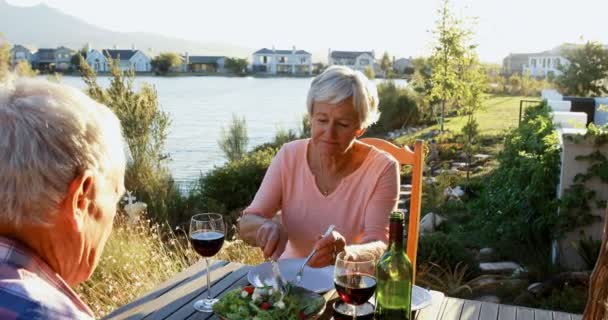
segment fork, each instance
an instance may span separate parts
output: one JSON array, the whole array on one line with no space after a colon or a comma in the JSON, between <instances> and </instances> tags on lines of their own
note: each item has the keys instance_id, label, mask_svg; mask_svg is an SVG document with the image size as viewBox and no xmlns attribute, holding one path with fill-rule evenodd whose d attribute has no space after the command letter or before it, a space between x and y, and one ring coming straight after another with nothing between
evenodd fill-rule
<instances>
[{"instance_id":1,"label":"fork","mask_svg":"<svg viewBox=\"0 0 608 320\"><path fill-rule=\"evenodd\" d=\"M313 249L305 259L301 266L300 267L296 275L296 278L294 284L297 285L301 282L303 274L304 269L306 265L311 258L316 252L316 248L313 248ZM324 238L330 235L333 230L335 229L335 225L330 225L324 234L323 237Z\"/></svg>"}]
</instances>

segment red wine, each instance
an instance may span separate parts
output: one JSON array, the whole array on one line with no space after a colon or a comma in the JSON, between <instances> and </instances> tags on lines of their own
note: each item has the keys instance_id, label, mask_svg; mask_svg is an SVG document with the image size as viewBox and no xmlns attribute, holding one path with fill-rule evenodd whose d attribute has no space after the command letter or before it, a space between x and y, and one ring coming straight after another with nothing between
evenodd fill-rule
<instances>
[{"instance_id":1,"label":"red wine","mask_svg":"<svg viewBox=\"0 0 608 320\"><path fill-rule=\"evenodd\" d=\"M374 294L376 287L376 280L373 276L358 274L351 274L337 277L334 281L335 287L339 295L344 302L348 304L360 305L366 302Z\"/></svg>"},{"instance_id":2,"label":"red wine","mask_svg":"<svg viewBox=\"0 0 608 320\"><path fill-rule=\"evenodd\" d=\"M190 240L193 247L196 252L200 255L204 257L210 257L215 255L221 248L224 241L224 234L216 231L205 231L201 232L197 232L192 234Z\"/></svg>"}]
</instances>

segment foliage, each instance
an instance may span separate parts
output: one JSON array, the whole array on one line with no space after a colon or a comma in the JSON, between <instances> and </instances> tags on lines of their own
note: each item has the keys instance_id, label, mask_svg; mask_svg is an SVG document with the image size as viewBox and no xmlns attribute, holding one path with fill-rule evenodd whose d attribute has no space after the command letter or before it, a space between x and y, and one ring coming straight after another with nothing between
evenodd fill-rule
<instances>
[{"instance_id":1,"label":"foliage","mask_svg":"<svg viewBox=\"0 0 608 320\"><path fill-rule=\"evenodd\" d=\"M0 33L0 81L4 79L8 74L10 67L11 61L10 46L8 42L4 37L2 33Z\"/></svg>"},{"instance_id":2,"label":"foliage","mask_svg":"<svg viewBox=\"0 0 608 320\"><path fill-rule=\"evenodd\" d=\"M526 253L535 252L544 253L548 252L554 233L557 217L556 187L559 179L560 151L557 133L554 129L549 113L549 107L544 103L527 109L521 125L506 135L503 149L498 158L499 166L487 179L487 183L478 202L474 206L475 219L471 228L478 230L488 245L492 246L508 256L524 259L532 258Z\"/></svg>"},{"instance_id":3,"label":"foliage","mask_svg":"<svg viewBox=\"0 0 608 320\"><path fill-rule=\"evenodd\" d=\"M327 67L328 66L324 64L319 62L320 63L315 63L313 69L313 74L316 75L321 74Z\"/></svg>"},{"instance_id":4,"label":"foliage","mask_svg":"<svg viewBox=\"0 0 608 320\"><path fill-rule=\"evenodd\" d=\"M456 185L457 177L454 175L450 175L448 172L444 171L436 177L434 182L430 182L430 181L423 186L422 205L422 212L425 213L431 212L440 213L443 207L447 200L447 196L444 192L445 189L449 187L453 187Z\"/></svg>"},{"instance_id":5,"label":"foliage","mask_svg":"<svg viewBox=\"0 0 608 320\"><path fill-rule=\"evenodd\" d=\"M444 266L434 263L425 264L418 270L417 283L418 285L445 293L448 297L461 297L466 298L471 296L478 288L479 284L485 279L495 279L501 277L490 275L482 275L471 279L467 265L460 262L453 267Z\"/></svg>"},{"instance_id":6,"label":"foliage","mask_svg":"<svg viewBox=\"0 0 608 320\"><path fill-rule=\"evenodd\" d=\"M224 214L229 224L235 222L239 215L241 210L251 203L261 183L266 171L270 164L277 150L273 148L268 148L253 152L237 160L229 162L221 166L216 167L201 177L199 179L194 189L190 191L189 200L193 208L212 211Z\"/></svg>"},{"instance_id":7,"label":"foliage","mask_svg":"<svg viewBox=\"0 0 608 320\"><path fill-rule=\"evenodd\" d=\"M80 66L83 80L87 86L85 91L94 99L106 105L117 115L120 120L129 150L130 156L125 176L125 186L140 200L148 204L148 211L156 221L164 221L168 220L173 223L177 223L182 219L183 205L182 199L166 165L169 158L164 152L164 146L170 121L169 116L160 109L156 89L148 84L143 84L140 90L136 92L133 85L134 75L132 70L125 73L121 71L116 60L109 59L111 78L109 87L105 90L98 85L95 73L87 63L83 62Z\"/></svg>"},{"instance_id":8,"label":"foliage","mask_svg":"<svg viewBox=\"0 0 608 320\"><path fill-rule=\"evenodd\" d=\"M388 52L384 52L384 53L381 59L380 66L380 67L383 72L383 78L385 78L386 79L388 77L389 71L392 71L392 63L390 58Z\"/></svg>"},{"instance_id":9,"label":"foliage","mask_svg":"<svg viewBox=\"0 0 608 320\"><path fill-rule=\"evenodd\" d=\"M164 75L168 73L169 71L178 67L182 64L182 60L180 56L176 53L172 52L163 52L157 56L152 59L151 64L158 74Z\"/></svg>"},{"instance_id":10,"label":"foliage","mask_svg":"<svg viewBox=\"0 0 608 320\"><path fill-rule=\"evenodd\" d=\"M581 238L577 242L572 244L576 251L578 255L582 258L586 265L586 269L589 270L593 269L599 256L602 242L601 240L595 240L590 236L585 237L584 233L581 232Z\"/></svg>"},{"instance_id":11,"label":"foliage","mask_svg":"<svg viewBox=\"0 0 608 320\"><path fill-rule=\"evenodd\" d=\"M87 47L85 46L75 54L71 57L70 65L70 69L75 70L80 70L80 65L84 62L86 62L87 54L88 54L87 49Z\"/></svg>"},{"instance_id":12,"label":"foliage","mask_svg":"<svg viewBox=\"0 0 608 320\"><path fill-rule=\"evenodd\" d=\"M444 131L444 119L446 110L446 104L451 104L461 96L460 90L466 86L462 81L462 73L468 72L469 68L463 68L463 61L469 57L474 55L475 46L470 44L471 38L473 34L471 30L464 28L463 21L452 14L449 0L443 0L441 7L438 11L440 17L437 21L434 33L436 37L436 41L431 58L431 63L433 87L431 93L432 98L441 102L440 125L440 130Z\"/></svg>"},{"instance_id":13,"label":"foliage","mask_svg":"<svg viewBox=\"0 0 608 320\"><path fill-rule=\"evenodd\" d=\"M219 146L228 161L235 161L241 159L246 154L246 150L249 140L247 132L247 127L245 118L239 118L236 114L232 114L232 121L228 128L221 127L220 137L218 141Z\"/></svg>"},{"instance_id":14,"label":"foliage","mask_svg":"<svg viewBox=\"0 0 608 320\"><path fill-rule=\"evenodd\" d=\"M588 96L601 96L608 93L608 85L606 81L608 77L608 49L605 49L602 44L594 42L587 42L584 47L574 49L566 50L564 54L569 63L560 66L559 68L562 73L557 79L557 82L564 92L569 95Z\"/></svg>"},{"instance_id":15,"label":"foliage","mask_svg":"<svg viewBox=\"0 0 608 320\"><path fill-rule=\"evenodd\" d=\"M38 70L33 70L29 62L25 60L20 60L15 66L14 71L18 76L27 77L34 77L38 74Z\"/></svg>"},{"instance_id":16,"label":"foliage","mask_svg":"<svg viewBox=\"0 0 608 320\"><path fill-rule=\"evenodd\" d=\"M467 271L467 280L469 276L476 276L480 270L477 262L473 253L466 248L459 240L442 232L435 232L433 233L421 235L419 240L418 257L417 259L420 264L434 263L454 270L459 265Z\"/></svg>"},{"instance_id":17,"label":"foliage","mask_svg":"<svg viewBox=\"0 0 608 320\"><path fill-rule=\"evenodd\" d=\"M368 66L364 69L364 73L367 78L371 80L375 79L375 74L374 70L372 66Z\"/></svg>"},{"instance_id":18,"label":"foliage","mask_svg":"<svg viewBox=\"0 0 608 320\"><path fill-rule=\"evenodd\" d=\"M437 99L431 95L434 85L433 86L431 63L430 58L425 58L421 57L413 59L412 63L414 67L414 72L412 76L411 85L413 89L417 94L417 100L421 113L422 119L427 120L434 120L434 106L437 102Z\"/></svg>"},{"instance_id":19,"label":"foliage","mask_svg":"<svg viewBox=\"0 0 608 320\"><path fill-rule=\"evenodd\" d=\"M378 122L371 126L368 130L373 133L377 132L385 133L396 129L400 129L417 124L419 119L419 113L414 92L410 89L396 86L393 81L387 81L378 85L379 105L379 109L381 113Z\"/></svg>"},{"instance_id":20,"label":"foliage","mask_svg":"<svg viewBox=\"0 0 608 320\"><path fill-rule=\"evenodd\" d=\"M533 306L534 307L550 310L557 310L577 314L582 314L585 308L588 296L588 288L580 286L571 286L567 285L560 289L554 289L549 296L542 299Z\"/></svg>"},{"instance_id":21,"label":"foliage","mask_svg":"<svg viewBox=\"0 0 608 320\"><path fill-rule=\"evenodd\" d=\"M234 74L243 75L247 72L246 71L248 63L247 59L237 58L227 58L225 62L225 68Z\"/></svg>"}]
</instances>

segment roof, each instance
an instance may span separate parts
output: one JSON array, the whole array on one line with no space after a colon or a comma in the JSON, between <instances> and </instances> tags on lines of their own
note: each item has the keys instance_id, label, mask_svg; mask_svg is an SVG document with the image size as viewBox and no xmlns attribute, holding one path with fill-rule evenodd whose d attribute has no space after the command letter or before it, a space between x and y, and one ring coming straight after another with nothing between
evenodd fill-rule
<instances>
[{"instance_id":1,"label":"roof","mask_svg":"<svg viewBox=\"0 0 608 320\"><path fill-rule=\"evenodd\" d=\"M138 50L133 50L127 49L129 50L117 49L103 49L102 52L104 56L108 56L108 55L114 60L118 59L120 56L120 60L130 60L133 55L135 55Z\"/></svg>"},{"instance_id":2,"label":"roof","mask_svg":"<svg viewBox=\"0 0 608 320\"><path fill-rule=\"evenodd\" d=\"M39 54L54 54L54 53L56 49L52 48L39 48L36 53Z\"/></svg>"},{"instance_id":3,"label":"roof","mask_svg":"<svg viewBox=\"0 0 608 320\"><path fill-rule=\"evenodd\" d=\"M27 51L31 53L31 50L28 48L22 45L18 45L18 43L16 46L15 44L11 50L13 51L22 50Z\"/></svg>"},{"instance_id":4,"label":"roof","mask_svg":"<svg viewBox=\"0 0 608 320\"><path fill-rule=\"evenodd\" d=\"M265 48L263 48L253 53L256 54L281 54L288 55L293 53L293 51L291 50L273 50ZM312 54L304 50L297 50L296 49L295 54L305 54L310 55Z\"/></svg>"},{"instance_id":5,"label":"roof","mask_svg":"<svg viewBox=\"0 0 608 320\"><path fill-rule=\"evenodd\" d=\"M189 56L188 59L189 59L189 63L197 63L204 64L217 63L217 61L223 58L227 58L224 56Z\"/></svg>"},{"instance_id":6,"label":"roof","mask_svg":"<svg viewBox=\"0 0 608 320\"><path fill-rule=\"evenodd\" d=\"M373 57L374 57L373 53L370 51L331 51L331 58L336 59L354 59L363 54L367 54Z\"/></svg>"}]
</instances>

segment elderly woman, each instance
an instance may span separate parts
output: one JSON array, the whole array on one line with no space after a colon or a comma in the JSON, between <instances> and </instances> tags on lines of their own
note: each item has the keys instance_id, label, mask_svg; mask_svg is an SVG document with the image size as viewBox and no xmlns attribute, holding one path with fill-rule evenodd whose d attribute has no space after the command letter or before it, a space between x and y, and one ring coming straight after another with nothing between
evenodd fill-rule
<instances>
[{"instance_id":1,"label":"elderly woman","mask_svg":"<svg viewBox=\"0 0 608 320\"><path fill-rule=\"evenodd\" d=\"M253 201L244 211L240 224L240 233L248 243L261 247L266 258L304 258L314 247L318 250L308 264L315 268L333 264L337 253L345 249L353 255L370 254L378 256L383 252L388 238L389 213L396 207L398 199L399 173L398 163L386 153L360 142L356 138L362 135L367 127L378 119L378 98L375 88L362 73L342 66L329 68L313 80L308 94L307 105L311 121L311 138L292 142L284 145L273 160ZM335 232L324 238L320 237L331 223L336 226ZM280 209L282 219L273 219Z\"/></svg>"},{"instance_id":2,"label":"elderly woman","mask_svg":"<svg viewBox=\"0 0 608 320\"><path fill-rule=\"evenodd\" d=\"M91 319L94 315L71 288L88 279L96 267L111 231L117 203L124 191L125 156L119 120L107 107L92 100L76 89L42 80L18 79L0 85L0 319Z\"/></svg>"}]
</instances>

